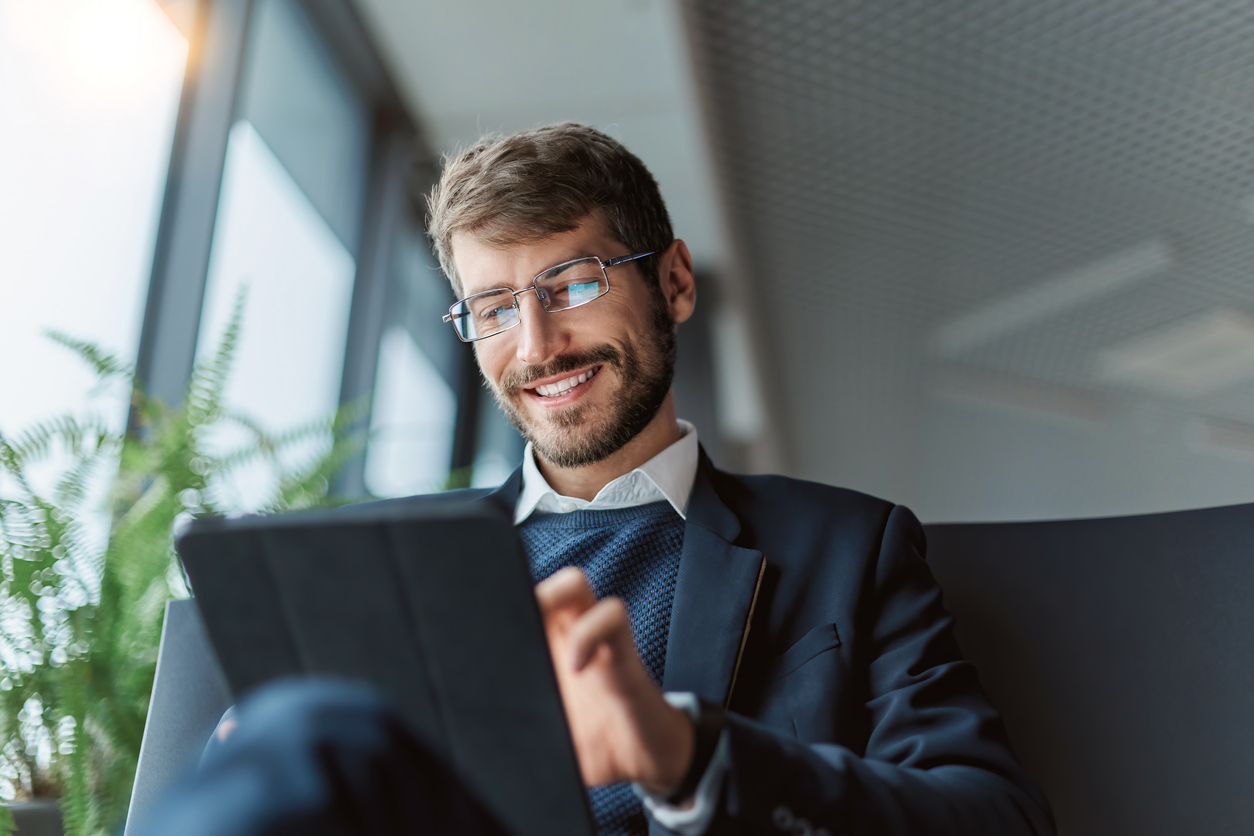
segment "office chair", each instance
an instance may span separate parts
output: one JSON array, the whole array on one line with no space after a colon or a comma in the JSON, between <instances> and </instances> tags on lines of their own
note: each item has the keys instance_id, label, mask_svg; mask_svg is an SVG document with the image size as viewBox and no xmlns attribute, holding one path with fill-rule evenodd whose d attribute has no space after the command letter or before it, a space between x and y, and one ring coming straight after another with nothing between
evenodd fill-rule
<instances>
[{"instance_id":1,"label":"office chair","mask_svg":"<svg viewBox=\"0 0 1254 836\"><path fill-rule=\"evenodd\" d=\"M233 702L228 686L220 670L194 600L174 600L167 603L153 690L144 731L124 836L133 832L133 824L148 812L167 787L186 770L194 766L222 715Z\"/></svg>"},{"instance_id":2,"label":"office chair","mask_svg":"<svg viewBox=\"0 0 1254 836\"><path fill-rule=\"evenodd\" d=\"M1254 504L1143 516L1053 522L927 525L928 561L943 590L965 656L975 664L987 695L1004 716L1015 752L1051 800L1063 836L1254 833Z\"/></svg>"},{"instance_id":3,"label":"office chair","mask_svg":"<svg viewBox=\"0 0 1254 836\"><path fill-rule=\"evenodd\" d=\"M1005 719L1015 752L1051 801L1063 836L1254 833L1254 504L1156 515L1087 520L927 526L929 564L943 588L965 656L976 665L984 688ZM231 698L192 600L168 604L155 684L128 819L128 830L178 774L195 762Z\"/></svg>"}]
</instances>

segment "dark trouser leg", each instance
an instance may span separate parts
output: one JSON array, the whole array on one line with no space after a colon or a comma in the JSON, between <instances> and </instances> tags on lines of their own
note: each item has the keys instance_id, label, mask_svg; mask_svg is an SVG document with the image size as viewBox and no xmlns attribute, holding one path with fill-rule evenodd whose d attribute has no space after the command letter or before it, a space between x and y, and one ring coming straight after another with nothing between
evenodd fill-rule
<instances>
[{"instance_id":1,"label":"dark trouser leg","mask_svg":"<svg viewBox=\"0 0 1254 836\"><path fill-rule=\"evenodd\" d=\"M396 714L382 699L364 686L324 680L294 680L266 686L238 706L237 726L226 741L207 750L199 772L178 784L140 825L140 836L349 836L452 834L471 836L507 836L468 794L450 770L410 733Z\"/></svg>"}]
</instances>

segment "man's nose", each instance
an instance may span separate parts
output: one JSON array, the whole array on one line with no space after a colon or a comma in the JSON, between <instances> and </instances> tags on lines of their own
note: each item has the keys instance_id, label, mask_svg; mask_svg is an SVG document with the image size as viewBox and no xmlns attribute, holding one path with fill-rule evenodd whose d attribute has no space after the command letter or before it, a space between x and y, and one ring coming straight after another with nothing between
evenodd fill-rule
<instances>
[{"instance_id":1,"label":"man's nose","mask_svg":"<svg viewBox=\"0 0 1254 836\"><path fill-rule=\"evenodd\" d=\"M541 364L559 352L564 347L565 339L553 316L544 309L539 300L535 291L521 293L517 298L520 309L521 322L517 327L517 356L520 361L530 364Z\"/></svg>"}]
</instances>

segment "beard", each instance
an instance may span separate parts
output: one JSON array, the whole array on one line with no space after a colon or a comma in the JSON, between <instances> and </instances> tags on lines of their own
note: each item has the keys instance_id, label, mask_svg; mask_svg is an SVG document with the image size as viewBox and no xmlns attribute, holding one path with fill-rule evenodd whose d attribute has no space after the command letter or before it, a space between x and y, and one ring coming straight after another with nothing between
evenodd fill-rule
<instances>
[{"instance_id":1,"label":"beard","mask_svg":"<svg viewBox=\"0 0 1254 836\"><path fill-rule=\"evenodd\" d=\"M607 344L581 351L561 355L542 365L529 366L521 371L505 375L498 385L490 385L494 397L507 418L540 457L554 466L568 468L587 466L603 460L619 450L640 433L655 417L671 387L676 353L673 325L658 293L651 312L651 334L643 350L628 339L621 350ZM529 416L517 405L526 385L535 381L595 365L615 368L621 383L605 406L574 405L553 411L546 417L538 420Z\"/></svg>"}]
</instances>

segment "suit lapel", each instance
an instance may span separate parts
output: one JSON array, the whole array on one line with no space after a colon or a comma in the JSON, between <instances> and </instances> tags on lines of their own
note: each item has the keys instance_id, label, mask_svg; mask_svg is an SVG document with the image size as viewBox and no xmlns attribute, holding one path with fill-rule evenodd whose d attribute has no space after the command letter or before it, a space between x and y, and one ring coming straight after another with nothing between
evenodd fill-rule
<instances>
[{"instance_id":1,"label":"suit lapel","mask_svg":"<svg viewBox=\"0 0 1254 836\"><path fill-rule=\"evenodd\" d=\"M689 691L724 706L730 699L765 566L762 552L732 545L741 528L740 521L715 492L711 478L713 467L702 449L689 504L669 631L663 687L668 691ZM502 485L483 497L512 519L522 484L522 468L518 467Z\"/></svg>"},{"instance_id":2,"label":"suit lapel","mask_svg":"<svg viewBox=\"0 0 1254 836\"><path fill-rule=\"evenodd\" d=\"M500 509L512 524L514 520L514 514L522 486L522 467L518 466L513 472L500 486L483 496L481 501L487 502Z\"/></svg>"},{"instance_id":3,"label":"suit lapel","mask_svg":"<svg viewBox=\"0 0 1254 836\"><path fill-rule=\"evenodd\" d=\"M765 565L762 552L732 545L740 530L740 521L716 494L711 479L712 466L702 450L689 505L669 632L663 687L668 691L689 691L723 706L729 702Z\"/></svg>"}]
</instances>

